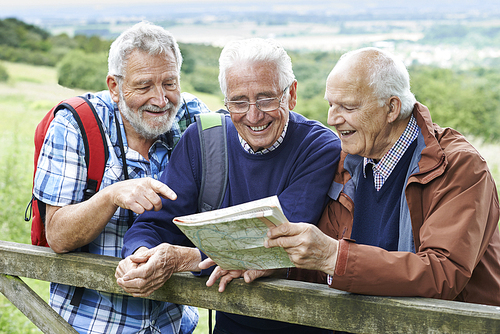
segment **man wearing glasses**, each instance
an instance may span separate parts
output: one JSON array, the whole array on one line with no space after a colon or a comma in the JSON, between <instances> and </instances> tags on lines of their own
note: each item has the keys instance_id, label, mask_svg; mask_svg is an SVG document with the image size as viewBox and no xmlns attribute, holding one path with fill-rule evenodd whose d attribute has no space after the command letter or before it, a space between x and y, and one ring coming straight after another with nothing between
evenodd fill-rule
<instances>
[{"instance_id":1,"label":"man wearing glasses","mask_svg":"<svg viewBox=\"0 0 500 334\"><path fill-rule=\"evenodd\" d=\"M283 48L271 40L250 39L228 43L221 53L219 80L229 114L226 124L228 155L228 183L222 205L226 207L274 195L279 197L284 213L291 222L305 222L316 224L327 202L327 192L332 181L340 152L340 143L337 136L318 122L309 120L291 110L295 107L297 98L297 82L293 74L291 60ZM210 269L200 271L199 264L206 256L192 246L188 240L171 221L174 217L194 213L197 209L201 172L200 144L197 129L191 125L186 131L173 153L171 161L161 179L178 195L176 200L163 199L161 211L143 213L125 235L122 255L127 258L120 262L116 274L118 284L135 296L147 296L164 284L173 272L190 271L210 274ZM251 317L218 312L215 333L322 333L324 330ZM270 275L271 271L259 271L258 276ZM247 273L235 272L238 277Z\"/></svg>"}]
</instances>

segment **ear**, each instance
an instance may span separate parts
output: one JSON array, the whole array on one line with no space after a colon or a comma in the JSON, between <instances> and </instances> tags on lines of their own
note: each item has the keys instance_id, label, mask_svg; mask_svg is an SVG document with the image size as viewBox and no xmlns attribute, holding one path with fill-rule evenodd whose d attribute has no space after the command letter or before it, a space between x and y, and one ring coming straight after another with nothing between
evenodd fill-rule
<instances>
[{"instance_id":1,"label":"ear","mask_svg":"<svg viewBox=\"0 0 500 334\"><path fill-rule=\"evenodd\" d=\"M119 88L118 83L116 79L113 75L109 75L106 77L106 81L110 94L111 97L114 102L117 103L119 102Z\"/></svg>"},{"instance_id":2,"label":"ear","mask_svg":"<svg viewBox=\"0 0 500 334\"><path fill-rule=\"evenodd\" d=\"M289 110L293 110L295 107L297 103L297 80L293 80L295 81L290 85L289 92L290 96L288 104L288 108Z\"/></svg>"},{"instance_id":3,"label":"ear","mask_svg":"<svg viewBox=\"0 0 500 334\"><path fill-rule=\"evenodd\" d=\"M388 104L389 108L388 115L388 122L391 123L397 120L400 114L401 110L401 101L398 96L393 96L389 99Z\"/></svg>"}]
</instances>

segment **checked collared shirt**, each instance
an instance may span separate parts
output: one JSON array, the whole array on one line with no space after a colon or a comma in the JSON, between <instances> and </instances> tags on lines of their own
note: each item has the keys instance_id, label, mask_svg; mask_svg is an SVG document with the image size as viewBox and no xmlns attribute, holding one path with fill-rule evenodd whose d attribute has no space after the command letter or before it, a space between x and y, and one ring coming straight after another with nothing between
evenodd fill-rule
<instances>
[{"instance_id":1,"label":"checked collared shirt","mask_svg":"<svg viewBox=\"0 0 500 334\"><path fill-rule=\"evenodd\" d=\"M197 310L191 307L116 294L111 294L85 289L80 303L76 307L70 304L76 287L51 283L50 294L50 305L80 333L161 333L190 333L198 322ZM193 123L195 114L210 112L205 104L189 93L181 93L181 104L171 130L173 135L170 140L163 134L149 149L149 161L128 147L122 120L116 104L112 100L107 90L99 93L85 95L94 106L102 122L108 146L109 155L100 189L120 181L124 180L120 148L118 142L117 131L121 131L124 146L129 178L151 177L158 179L168 163L168 154L189 124ZM64 109L59 111L50 126L41 151L35 179L34 194L41 201L54 206L63 206L81 202L86 184L87 171L83 143L78 126L70 111ZM120 257L123 244L123 237L128 228L129 211L119 208L97 238L88 245L89 253ZM120 130L116 128L114 117L118 117Z\"/></svg>"},{"instance_id":2,"label":"checked collared shirt","mask_svg":"<svg viewBox=\"0 0 500 334\"><path fill-rule=\"evenodd\" d=\"M385 182L389 177L399 161L413 141L416 139L419 131L416 121L413 115L411 115L409 122L403 133L387 153L383 157L377 164L372 158L364 158L363 172L366 179L366 166L371 163L373 170L374 184L377 191L380 190Z\"/></svg>"},{"instance_id":3,"label":"checked collared shirt","mask_svg":"<svg viewBox=\"0 0 500 334\"><path fill-rule=\"evenodd\" d=\"M238 137L241 144L244 150L251 154L262 155L275 150L277 148L278 148L283 141L287 131L289 121L289 117L286 122L283 130L280 136L276 141L274 144L269 147L259 151L255 152L247 142L244 140L238 132Z\"/></svg>"}]
</instances>

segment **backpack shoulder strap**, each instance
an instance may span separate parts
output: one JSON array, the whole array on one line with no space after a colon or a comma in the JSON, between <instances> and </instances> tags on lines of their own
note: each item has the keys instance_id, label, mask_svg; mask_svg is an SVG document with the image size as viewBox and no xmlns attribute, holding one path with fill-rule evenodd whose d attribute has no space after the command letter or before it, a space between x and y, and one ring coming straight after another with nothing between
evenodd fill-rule
<instances>
[{"instance_id":1,"label":"backpack shoulder strap","mask_svg":"<svg viewBox=\"0 0 500 334\"><path fill-rule=\"evenodd\" d=\"M80 96L68 99L64 101L55 108L54 113L54 117L58 110L65 108L69 109L72 113L80 129L84 144L85 152L85 161L87 168L87 185L84 191L84 201L93 196L99 189L102 180L109 154L104 130L100 119L92 103L86 97ZM77 287L70 302L71 305L79 307L85 289L81 287ZM81 252L89 252L89 247L86 245L81 248Z\"/></svg>"},{"instance_id":2,"label":"backpack shoulder strap","mask_svg":"<svg viewBox=\"0 0 500 334\"><path fill-rule=\"evenodd\" d=\"M200 141L202 173L200 193L198 200L198 210L201 212L217 209L221 206L224 196L227 184L228 176L227 133L226 128L226 119L224 114L214 113L207 113L195 115Z\"/></svg>"},{"instance_id":3,"label":"backpack shoulder strap","mask_svg":"<svg viewBox=\"0 0 500 334\"><path fill-rule=\"evenodd\" d=\"M92 103L86 98L82 96L66 99L56 107L54 111L54 116L61 109L65 108L69 109L72 113L79 126L84 143L85 153L85 160L87 168L87 185L84 196L84 200L88 199L98 191L101 183L105 168L109 155L105 133L100 119Z\"/></svg>"},{"instance_id":4,"label":"backpack shoulder strap","mask_svg":"<svg viewBox=\"0 0 500 334\"><path fill-rule=\"evenodd\" d=\"M84 142L85 154L85 162L88 169L86 190L84 196L85 200L91 197L99 188L101 183L109 153L108 151L105 133L100 119L91 103L85 97L74 97L62 101L48 112L36 128L34 140L35 147L34 158L34 177L36 172L39 155L45 139L46 133L57 112L62 109L65 108L71 111L79 127ZM33 217L32 224L31 233L32 245L48 246L45 236L44 220L45 216L45 203L39 202L33 194L25 213L25 221L29 221Z\"/></svg>"}]
</instances>

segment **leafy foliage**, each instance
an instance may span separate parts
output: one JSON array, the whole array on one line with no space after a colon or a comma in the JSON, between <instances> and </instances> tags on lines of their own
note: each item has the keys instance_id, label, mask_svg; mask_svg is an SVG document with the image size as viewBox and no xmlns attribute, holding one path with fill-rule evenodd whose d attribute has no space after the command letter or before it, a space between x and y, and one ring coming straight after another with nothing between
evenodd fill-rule
<instances>
[{"instance_id":1,"label":"leafy foliage","mask_svg":"<svg viewBox=\"0 0 500 334\"><path fill-rule=\"evenodd\" d=\"M0 59L17 62L25 62L40 65L54 65L56 60L49 52L51 48L51 44L49 40L50 34L42 29L32 25L27 24L14 18L8 18L0 21Z\"/></svg>"},{"instance_id":2,"label":"leafy foliage","mask_svg":"<svg viewBox=\"0 0 500 334\"><path fill-rule=\"evenodd\" d=\"M447 69L428 67L417 67L410 70L412 89L418 101L427 106L431 112L434 122L444 127L452 127L465 134L470 134L488 141L498 141L500 137L500 74L496 71L481 69L460 72Z\"/></svg>"},{"instance_id":3,"label":"leafy foliage","mask_svg":"<svg viewBox=\"0 0 500 334\"><path fill-rule=\"evenodd\" d=\"M328 104L324 101L326 78L333 67L340 57L340 54L331 52L288 52L292 60L294 73L298 82L297 95L298 93L298 101L296 111L311 119L317 119L326 125L327 119Z\"/></svg>"},{"instance_id":4,"label":"leafy foliage","mask_svg":"<svg viewBox=\"0 0 500 334\"><path fill-rule=\"evenodd\" d=\"M0 45L15 47L31 50L39 50L46 51L50 48L50 44L48 43L49 33L35 26L27 24L15 18L8 18L4 20L0 20Z\"/></svg>"},{"instance_id":5,"label":"leafy foliage","mask_svg":"<svg viewBox=\"0 0 500 334\"><path fill-rule=\"evenodd\" d=\"M221 96L218 79L218 60L221 50L221 48L205 45L190 44L178 43L183 56L182 77L181 81L183 86L187 84L195 90L199 92Z\"/></svg>"},{"instance_id":6,"label":"leafy foliage","mask_svg":"<svg viewBox=\"0 0 500 334\"><path fill-rule=\"evenodd\" d=\"M71 88L79 88L97 91L107 89L106 80L105 80L108 71L107 64L107 55L103 53L87 54L79 50L68 52L58 65L58 84Z\"/></svg>"},{"instance_id":7,"label":"leafy foliage","mask_svg":"<svg viewBox=\"0 0 500 334\"><path fill-rule=\"evenodd\" d=\"M9 78L8 72L7 71L5 67L0 63L0 82L4 82L8 80Z\"/></svg>"},{"instance_id":8,"label":"leafy foliage","mask_svg":"<svg viewBox=\"0 0 500 334\"><path fill-rule=\"evenodd\" d=\"M199 92L211 94L216 95L221 95L220 88L218 80L218 68L211 67L205 66L197 66L194 72L183 77L182 80L185 81L185 80L189 81L194 89Z\"/></svg>"},{"instance_id":9,"label":"leafy foliage","mask_svg":"<svg viewBox=\"0 0 500 334\"><path fill-rule=\"evenodd\" d=\"M56 55L47 52L41 51L30 51L25 49L7 46L0 46L0 59L1 59L13 62L19 62L37 65L54 66L57 61Z\"/></svg>"},{"instance_id":10,"label":"leafy foliage","mask_svg":"<svg viewBox=\"0 0 500 334\"><path fill-rule=\"evenodd\" d=\"M72 38L65 34L54 36L42 29L32 25L27 24L15 18L8 18L0 21L0 59L15 62L20 62L37 65L55 66L66 54L72 50L81 50L87 53L94 53L107 52L112 41L104 40L97 36L90 36L78 35Z\"/></svg>"}]
</instances>

